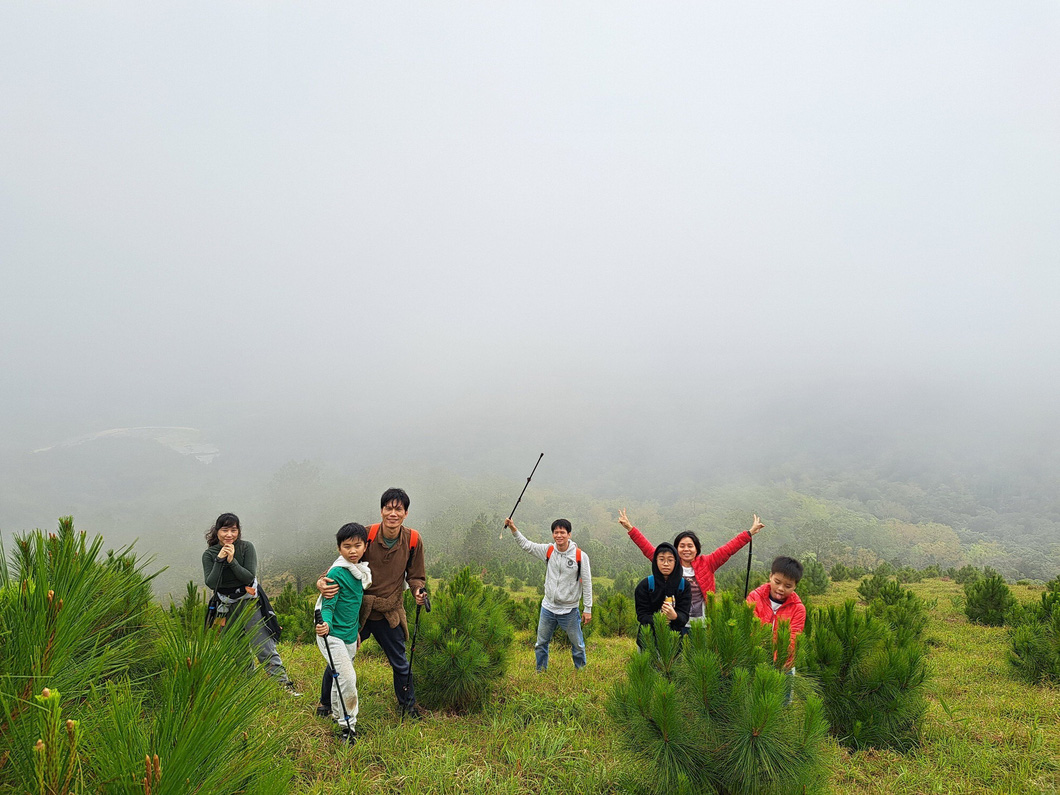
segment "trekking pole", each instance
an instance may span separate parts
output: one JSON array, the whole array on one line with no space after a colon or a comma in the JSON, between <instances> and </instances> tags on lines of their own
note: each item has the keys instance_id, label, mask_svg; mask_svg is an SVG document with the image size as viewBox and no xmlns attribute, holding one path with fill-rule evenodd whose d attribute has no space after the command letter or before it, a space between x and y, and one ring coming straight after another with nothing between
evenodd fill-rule
<instances>
[{"instance_id":1,"label":"trekking pole","mask_svg":"<svg viewBox=\"0 0 1060 795\"><path fill-rule=\"evenodd\" d=\"M425 607L428 614L431 610L431 603L425 589L421 588L419 592L424 594L424 605L417 603L414 627L411 640L409 657L408 660L409 670L403 686L403 694L405 703L407 704L409 687L411 682L412 672L412 667L419 624L421 607ZM403 706L401 713L401 718L402 722L407 710L405 706Z\"/></svg>"},{"instance_id":2,"label":"trekking pole","mask_svg":"<svg viewBox=\"0 0 1060 795\"><path fill-rule=\"evenodd\" d=\"M748 551L747 566L745 578L744 600L747 596L749 587L749 578L751 567L751 557L753 545L753 535L749 538L748 547Z\"/></svg>"},{"instance_id":3,"label":"trekking pole","mask_svg":"<svg viewBox=\"0 0 1060 795\"><path fill-rule=\"evenodd\" d=\"M537 456L537 463L534 464L532 470L530 470L530 477L527 478L527 483L519 493L519 498L515 502L515 507L509 515L508 513L508 519L510 523L515 513L515 508L519 508L519 502L523 502L523 495L527 493L527 485L529 485L534 473L537 472L537 465L545 456L544 452L539 456Z\"/></svg>"},{"instance_id":4,"label":"trekking pole","mask_svg":"<svg viewBox=\"0 0 1060 795\"><path fill-rule=\"evenodd\" d=\"M323 636L328 659L335 686L338 690L338 694L342 705L343 716L347 730L352 730L349 721L349 717L344 699L342 693L336 666L335 665L328 640L330 634ZM323 624L322 613L320 609L316 609L314 613L315 625Z\"/></svg>"},{"instance_id":5,"label":"trekking pole","mask_svg":"<svg viewBox=\"0 0 1060 795\"><path fill-rule=\"evenodd\" d=\"M529 485L534 474L540 462L543 457L544 453L542 452L539 457L532 470L529 477L526 479L526 483L523 488L506 522L511 520L526 490ZM503 529L500 536L500 538L503 538Z\"/></svg>"}]
</instances>

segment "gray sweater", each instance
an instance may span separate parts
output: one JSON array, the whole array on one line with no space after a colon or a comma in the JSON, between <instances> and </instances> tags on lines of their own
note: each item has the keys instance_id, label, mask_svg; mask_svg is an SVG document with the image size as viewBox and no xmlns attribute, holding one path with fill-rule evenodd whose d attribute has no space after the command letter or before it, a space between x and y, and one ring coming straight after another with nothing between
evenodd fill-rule
<instances>
[{"instance_id":1,"label":"gray sweater","mask_svg":"<svg viewBox=\"0 0 1060 795\"><path fill-rule=\"evenodd\" d=\"M542 601L542 606L554 613L565 613L573 609L578 610L579 601L583 599L585 612L591 612L592 602L592 588L590 563L588 557L583 551L581 557L581 582L578 581L578 564L576 560L576 544L571 541L566 552L561 552L555 547L550 558L545 557L550 544L533 543L523 536L521 532L517 532L513 535L521 548L543 561L547 560L544 597Z\"/></svg>"}]
</instances>

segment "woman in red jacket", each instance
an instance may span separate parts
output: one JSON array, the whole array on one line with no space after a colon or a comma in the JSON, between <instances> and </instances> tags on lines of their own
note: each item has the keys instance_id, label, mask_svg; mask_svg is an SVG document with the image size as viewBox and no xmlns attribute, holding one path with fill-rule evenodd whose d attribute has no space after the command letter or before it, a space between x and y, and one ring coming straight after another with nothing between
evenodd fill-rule
<instances>
[{"instance_id":1,"label":"woman in red jacket","mask_svg":"<svg viewBox=\"0 0 1060 795\"><path fill-rule=\"evenodd\" d=\"M751 529L742 532L725 544L707 555L701 555L701 543L695 533L688 531L678 534L673 544L677 549L682 572L692 596L690 619L703 617L705 594L715 592L715 573L728 559L745 545L764 526L757 515L753 514L753 523ZM653 559L655 548L627 518L625 510L621 508L618 521L627 531L629 536L648 559Z\"/></svg>"}]
</instances>

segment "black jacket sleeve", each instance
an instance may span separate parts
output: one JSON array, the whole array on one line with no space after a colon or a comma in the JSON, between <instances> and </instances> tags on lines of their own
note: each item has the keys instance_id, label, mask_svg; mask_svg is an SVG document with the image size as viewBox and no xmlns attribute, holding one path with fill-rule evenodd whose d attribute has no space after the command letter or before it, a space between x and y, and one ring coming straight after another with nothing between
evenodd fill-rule
<instances>
[{"instance_id":1,"label":"black jacket sleeve","mask_svg":"<svg viewBox=\"0 0 1060 795\"><path fill-rule=\"evenodd\" d=\"M644 578L636 587L634 594L635 611L636 611L638 622L645 625L651 624L654 611L648 587L648 579Z\"/></svg>"}]
</instances>

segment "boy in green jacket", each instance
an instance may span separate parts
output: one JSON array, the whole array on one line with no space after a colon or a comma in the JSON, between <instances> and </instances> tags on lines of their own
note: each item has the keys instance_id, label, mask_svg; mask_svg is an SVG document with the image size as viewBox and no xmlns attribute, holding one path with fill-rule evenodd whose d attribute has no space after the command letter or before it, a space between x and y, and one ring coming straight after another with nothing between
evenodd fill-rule
<instances>
[{"instance_id":1,"label":"boy in green jacket","mask_svg":"<svg viewBox=\"0 0 1060 795\"><path fill-rule=\"evenodd\" d=\"M351 745L356 742L355 724L358 712L358 698L353 660L357 650L359 627L359 616L364 592L371 584L371 574L368 563L361 560L367 548L368 533L364 525L349 523L340 528L336 536L339 554L326 575L339 585L337 593L328 598L319 597L318 604L323 622L316 627L317 644L326 661L333 665L339 686L331 691L331 715L341 729L340 739Z\"/></svg>"}]
</instances>

